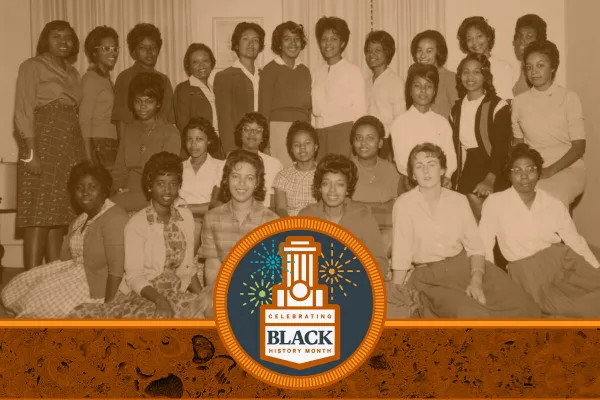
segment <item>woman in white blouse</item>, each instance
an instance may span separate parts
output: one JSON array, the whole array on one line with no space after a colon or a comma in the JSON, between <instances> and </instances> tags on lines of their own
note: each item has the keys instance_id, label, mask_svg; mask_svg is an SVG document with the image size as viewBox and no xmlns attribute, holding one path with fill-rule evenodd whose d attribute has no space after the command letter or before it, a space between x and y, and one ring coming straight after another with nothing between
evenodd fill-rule
<instances>
[{"instance_id":1,"label":"woman in white blouse","mask_svg":"<svg viewBox=\"0 0 600 400\"><path fill-rule=\"evenodd\" d=\"M409 177L416 187L398 198L394 206L393 213L392 279L394 292L400 291L405 284L421 293L422 304L419 314L423 317L458 318L540 318L540 310L530 298L499 268L484 259L485 250L466 196L442 187L442 181L446 168L446 158L441 148L428 142L414 147L409 156ZM409 271L413 272L407 279Z\"/></svg>"},{"instance_id":2,"label":"woman in white blouse","mask_svg":"<svg viewBox=\"0 0 600 400\"><path fill-rule=\"evenodd\" d=\"M484 204L480 225L480 229L486 251L486 259L493 261L493 250L496 240L503 255L509 262L507 269L509 274L536 302L545 314L570 318L600 318L600 264L591 251L583 237L578 233L566 207L559 201L540 188L536 188L542 170L543 160L540 153L525 144L517 144L510 154L507 166L513 186L505 191L490 195Z\"/></svg>"}]
</instances>

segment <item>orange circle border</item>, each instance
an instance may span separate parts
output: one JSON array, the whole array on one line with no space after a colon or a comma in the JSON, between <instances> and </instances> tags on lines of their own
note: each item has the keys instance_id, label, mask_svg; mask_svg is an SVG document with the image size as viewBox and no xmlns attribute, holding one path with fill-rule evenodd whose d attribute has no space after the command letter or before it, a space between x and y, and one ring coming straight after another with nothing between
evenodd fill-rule
<instances>
[{"instance_id":1,"label":"orange circle border","mask_svg":"<svg viewBox=\"0 0 600 400\"><path fill-rule=\"evenodd\" d=\"M354 235L343 227L322 219L311 217L286 217L262 225L245 235L232 249L221 266L215 285L214 302L215 323L220 337L227 351L249 374L266 383L285 389L307 390L319 388L333 384L346 377L359 368L375 348L383 331L386 311L385 285L383 277L374 257L362 242ZM373 295L373 312L371 322L366 336L350 357L330 371L310 376L296 377L271 371L261 365L248 355L236 340L231 328L227 311L227 293L231 277L238 263L252 247L267 237L291 230L308 230L331 236L348 248L355 254L365 269L369 278Z\"/></svg>"}]
</instances>

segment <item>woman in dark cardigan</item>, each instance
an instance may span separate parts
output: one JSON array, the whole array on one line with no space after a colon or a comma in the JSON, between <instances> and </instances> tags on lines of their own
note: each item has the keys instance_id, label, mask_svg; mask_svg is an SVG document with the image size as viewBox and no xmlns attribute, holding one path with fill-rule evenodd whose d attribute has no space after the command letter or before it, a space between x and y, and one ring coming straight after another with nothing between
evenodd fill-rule
<instances>
[{"instance_id":1,"label":"woman in dark cardigan","mask_svg":"<svg viewBox=\"0 0 600 400\"><path fill-rule=\"evenodd\" d=\"M457 70L456 80L460 100L452 108L450 119L453 130L453 135L458 167L453 177L455 189L467 197L477 221L480 219L483 202L489 194L509 188L510 184L502 173L509 149L512 136L510 106L496 95L490 70L490 64L486 56L482 54L471 53L461 61Z\"/></svg>"}]
</instances>

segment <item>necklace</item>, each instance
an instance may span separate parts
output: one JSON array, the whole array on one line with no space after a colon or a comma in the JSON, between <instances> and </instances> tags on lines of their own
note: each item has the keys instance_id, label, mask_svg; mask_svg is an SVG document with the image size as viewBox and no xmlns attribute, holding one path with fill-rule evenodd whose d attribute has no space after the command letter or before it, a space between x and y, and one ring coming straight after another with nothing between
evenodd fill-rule
<instances>
[{"instance_id":1,"label":"necklace","mask_svg":"<svg viewBox=\"0 0 600 400\"><path fill-rule=\"evenodd\" d=\"M371 184L373 183L376 177L376 174L373 174L369 171L372 171L377 168L378 160L374 166L368 169L368 168L362 165L360 161L357 160L356 164L357 164L360 170L364 171L366 177L368 177L368 183ZM359 178L361 174L359 171Z\"/></svg>"},{"instance_id":2,"label":"necklace","mask_svg":"<svg viewBox=\"0 0 600 400\"><path fill-rule=\"evenodd\" d=\"M152 126L148 131L144 139L147 141L150 135L153 131L156 125L157 121L155 120L154 124ZM146 152L147 148L146 144L144 143L142 143L140 147L140 151L142 155L143 154Z\"/></svg>"}]
</instances>

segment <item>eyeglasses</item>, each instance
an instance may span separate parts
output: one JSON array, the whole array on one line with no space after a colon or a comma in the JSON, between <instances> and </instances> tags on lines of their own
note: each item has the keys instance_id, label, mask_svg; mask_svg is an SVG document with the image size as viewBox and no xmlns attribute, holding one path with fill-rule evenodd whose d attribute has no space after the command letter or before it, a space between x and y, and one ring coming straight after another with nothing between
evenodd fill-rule
<instances>
[{"instance_id":1,"label":"eyeglasses","mask_svg":"<svg viewBox=\"0 0 600 400\"><path fill-rule=\"evenodd\" d=\"M120 49L120 47L118 46L97 46L94 48L99 49L101 49L103 52L108 53L119 53Z\"/></svg>"},{"instance_id":2,"label":"eyeglasses","mask_svg":"<svg viewBox=\"0 0 600 400\"><path fill-rule=\"evenodd\" d=\"M260 127L258 128L251 128L247 126L244 126L242 130L244 133L248 134L252 133L257 134L262 134L264 131L264 129Z\"/></svg>"},{"instance_id":3,"label":"eyeglasses","mask_svg":"<svg viewBox=\"0 0 600 400\"><path fill-rule=\"evenodd\" d=\"M528 175L533 173L537 171L537 167L535 166L529 166L524 169L518 168L511 168L510 171L515 174L520 175L524 173L528 174Z\"/></svg>"}]
</instances>

